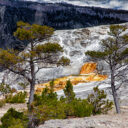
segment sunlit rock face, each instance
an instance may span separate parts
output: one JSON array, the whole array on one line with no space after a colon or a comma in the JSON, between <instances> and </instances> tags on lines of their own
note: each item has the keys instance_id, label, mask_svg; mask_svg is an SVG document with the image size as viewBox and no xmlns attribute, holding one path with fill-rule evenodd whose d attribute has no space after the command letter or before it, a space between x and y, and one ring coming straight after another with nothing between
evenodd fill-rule
<instances>
[{"instance_id":1,"label":"sunlit rock face","mask_svg":"<svg viewBox=\"0 0 128 128\"><path fill-rule=\"evenodd\" d=\"M106 79L107 79L107 75L103 75L96 73L98 72L96 68L97 68L97 64L95 63L89 62L91 63L85 63L82 67L79 75L74 75L73 77L73 75L65 77L59 78L54 81L54 90L56 91L60 90L64 88L66 84L66 81L69 80L71 81L72 85L76 85L80 83L85 83L95 81L102 81ZM40 84L36 85L36 91L37 93L41 93L46 86L49 87L50 83L48 82L49 83Z\"/></svg>"}]
</instances>

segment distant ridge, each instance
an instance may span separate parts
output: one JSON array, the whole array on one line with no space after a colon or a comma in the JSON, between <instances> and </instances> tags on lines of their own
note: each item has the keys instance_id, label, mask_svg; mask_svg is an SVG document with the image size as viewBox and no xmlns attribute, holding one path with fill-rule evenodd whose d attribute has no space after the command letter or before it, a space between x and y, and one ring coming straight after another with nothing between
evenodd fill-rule
<instances>
[{"instance_id":1,"label":"distant ridge","mask_svg":"<svg viewBox=\"0 0 128 128\"><path fill-rule=\"evenodd\" d=\"M25 22L27 22L31 24L36 23L34 24L47 25L53 27L56 29L68 29L81 28L94 26L110 24L115 24L128 22L128 11L120 10L107 9L95 7L85 7L73 5L65 3L47 3L27 2L20 1L6 0L0 0L0 46L1 48L5 48L12 47L18 49L22 47L23 47L25 42L22 42L17 40L12 36L14 31L16 30L16 23L21 20Z\"/></svg>"}]
</instances>

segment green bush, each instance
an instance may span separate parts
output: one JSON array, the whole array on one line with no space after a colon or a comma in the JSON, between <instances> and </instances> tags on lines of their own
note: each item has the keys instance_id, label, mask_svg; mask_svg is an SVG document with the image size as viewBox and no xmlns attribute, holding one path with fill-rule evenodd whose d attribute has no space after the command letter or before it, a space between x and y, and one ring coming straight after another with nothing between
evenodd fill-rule
<instances>
[{"instance_id":1,"label":"green bush","mask_svg":"<svg viewBox=\"0 0 128 128\"><path fill-rule=\"evenodd\" d=\"M104 90L99 90L98 86L93 88L93 93L87 96L89 97L87 98L89 103L91 103L93 106L93 114L96 115L94 114L99 114L104 113L105 114L110 110L112 109L113 102L108 100L107 98L106 100L107 94L105 94Z\"/></svg>"},{"instance_id":2,"label":"green bush","mask_svg":"<svg viewBox=\"0 0 128 128\"><path fill-rule=\"evenodd\" d=\"M6 103L25 103L25 99L27 96L27 92L20 92L14 95L12 94L10 94L5 97Z\"/></svg>"},{"instance_id":3,"label":"green bush","mask_svg":"<svg viewBox=\"0 0 128 128\"><path fill-rule=\"evenodd\" d=\"M22 82L17 84L19 84L19 86L21 86L24 91L25 91L25 90L29 84L30 83L26 83Z\"/></svg>"},{"instance_id":4,"label":"green bush","mask_svg":"<svg viewBox=\"0 0 128 128\"><path fill-rule=\"evenodd\" d=\"M54 81L51 81L50 84L50 88L46 87L43 91L41 95L36 95L35 93L34 98L34 103L33 101L34 106L38 106L43 104L44 105L55 105L57 102L58 101L57 94L58 93L54 92Z\"/></svg>"},{"instance_id":5,"label":"green bush","mask_svg":"<svg viewBox=\"0 0 128 128\"><path fill-rule=\"evenodd\" d=\"M6 102L5 100L0 100L0 108L4 106Z\"/></svg>"},{"instance_id":6,"label":"green bush","mask_svg":"<svg viewBox=\"0 0 128 128\"><path fill-rule=\"evenodd\" d=\"M40 122L42 123L47 120L52 119L62 119L66 118L65 112L64 105L59 102L55 105L41 105L35 108L34 110L34 114L37 118L39 121Z\"/></svg>"},{"instance_id":7,"label":"green bush","mask_svg":"<svg viewBox=\"0 0 128 128\"><path fill-rule=\"evenodd\" d=\"M27 123L28 119L27 118L23 113L24 112L19 112L12 108L11 108L7 111L6 115L5 113L4 115L1 119L2 126L1 124L0 128L26 128L27 127Z\"/></svg>"},{"instance_id":8,"label":"green bush","mask_svg":"<svg viewBox=\"0 0 128 128\"><path fill-rule=\"evenodd\" d=\"M12 88L8 85L3 83L0 83L0 91L4 96L10 93L12 93L16 92L16 89Z\"/></svg>"},{"instance_id":9,"label":"green bush","mask_svg":"<svg viewBox=\"0 0 128 128\"><path fill-rule=\"evenodd\" d=\"M66 117L86 117L91 116L92 112L93 112L93 108L92 104L89 104L87 100L75 99L70 103L64 103L66 104L62 103L65 105L64 109Z\"/></svg>"},{"instance_id":10,"label":"green bush","mask_svg":"<svg viewBox=\"0 0 128 128\"><path fill-rule=\"evenodd\" d=\"M64 111L66 116L66 118L75 116L74 113L74 108L72 103L63 103L64 107Z\"/></svg>"},{"instance_id":11,"label":"green bush","mask_svg":"<svg viewBox=\"0 0 128 128\"><path fill-rule=\"evenodd\" d=\"M61 101L65 103L65 113L67 117L70 116L81 117L90 116L92 113L93 108L92 105L87 102L87 100L83 100L75 98L75 93L74 93L72 84L69 79L67 82L64 90L65 98L63 97L60 98L60 102Z\"/></svg>"},{"instance_id":12,"label":"green bush","mask_svg":"<svg viewBox=\"0 0 128 128\"><path fill-rule=\"evenodd\" d=\"M73 103L74 115L74 116L79 117L86 117L91 116L91 115L93 111L93 106L86 101L88 100L77 100Z\"/></svg>"},{"instance_id":13,"label":"green bush","mask_svg":"<svg viewBox=\"0 0 128 128\"><path fill-rule=\"evenodd\" d=\"M17 122L13 125L12 125L9 127L7 128L25 128L21 122L18 122L18 120L14 121Z\"/></svg>"}]
</instances>

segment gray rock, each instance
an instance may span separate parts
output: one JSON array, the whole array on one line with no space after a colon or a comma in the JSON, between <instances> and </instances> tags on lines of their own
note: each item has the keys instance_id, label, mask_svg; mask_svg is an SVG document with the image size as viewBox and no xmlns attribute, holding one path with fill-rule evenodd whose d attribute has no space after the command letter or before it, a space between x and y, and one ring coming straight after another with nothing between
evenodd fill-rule
<instances>
[{"instance_id":1,"label":"gray rock","mask_svg":"<svg viewBox=\"0 0 128 128\"><path fill-rule=\"evenodd\" d=\"M128 117L127 119L128 113L128 107L124 107L124 109L122 109L122 114L112 114L115 112L111 112L111 114L105 115L99 115L90 117L80 118L71 119L59 120L50 120L45 122L44 125L39 126L38 128L128 128Z\"/></svg>"},{"instance_id":2,"label":"gray rock","mask_svg":"<svg viewBox=\"0 0 128 128\"><path fill-rule=\"evenodd\" d=\"M73 119L59 120L52 120L46 121L44 125L43 125L38 128L95 128L97 125L94 120L89 119L85 118L80 118L82 119L77 118L79 119Z\"/></svg>"}]
</instances>

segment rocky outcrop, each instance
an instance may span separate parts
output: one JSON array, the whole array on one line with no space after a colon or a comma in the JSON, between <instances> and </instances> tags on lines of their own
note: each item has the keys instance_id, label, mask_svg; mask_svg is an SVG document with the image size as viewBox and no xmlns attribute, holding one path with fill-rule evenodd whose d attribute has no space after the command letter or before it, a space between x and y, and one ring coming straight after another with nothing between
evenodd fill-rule
<instances>
[{"instance_id":1,"label":"rocky outcrop","mask_svg":"<svg viewBox=\"0 0 128 128\"><path fill-rule=\"evenodd\" d=\"M61 3L57 4L41 3L28 2L24 2L9 0L0 0L0 47L2 48L13 47L17 49L19 48L23 48L24 46L27 42L22 42L18 40L17 40L12 36L14 31L16 30L16 22L21 20L25 22L29 22L31 24L35 23L38 24L51 26L55 28L56 29L63 29L80 28L105 24L109 24L127 22L128 20L128 11L107 9L92 7L85 7L75 6L68 4Z\"/></svg>"}]
</instances>

